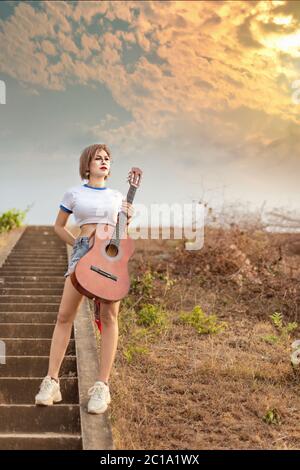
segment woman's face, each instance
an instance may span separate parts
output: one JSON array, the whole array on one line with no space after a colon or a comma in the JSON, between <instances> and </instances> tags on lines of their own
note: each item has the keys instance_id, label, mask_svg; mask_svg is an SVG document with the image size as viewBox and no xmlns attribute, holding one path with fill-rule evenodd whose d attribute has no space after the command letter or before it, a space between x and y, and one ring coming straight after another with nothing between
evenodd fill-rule
<instances>
[{"instance_id":1,"label":"woman's face","mask_svg":"<svg viewBox=\"0 0 300 470\"><path fill-rule=\"evenodd\" d=\"M90 174L91 175L95 176L93 177L102 176L107 176L109 172L110 168L111 161L109 157L104 149L98 150L100 149L97 149L90 163L90 168L89 166Z\"/></svg>"}]
</instances>

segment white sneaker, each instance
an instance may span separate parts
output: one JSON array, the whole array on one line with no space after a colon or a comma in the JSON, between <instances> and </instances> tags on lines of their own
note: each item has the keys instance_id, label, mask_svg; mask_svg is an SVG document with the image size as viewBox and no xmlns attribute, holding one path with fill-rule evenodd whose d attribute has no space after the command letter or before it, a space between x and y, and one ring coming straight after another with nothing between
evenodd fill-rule
<instances>
[{"instance_id":1,"label":"white sneaker","mask_svg":"<svg viewBox=\"0 0 300 470\"><path fill-rule=\"evenodd\" d=\"M58 381L58 383L48 375L44 377L44 378L40 386L40 389L38 393L35 397L35 405L52 405L54 403L62 401L62 396L60 390L60 385Z\"/></svg>"},{"instance_id":2,"label":"white sneaker","mask_svg":"<svg viewBox=\"0 0 300 470\"><path fill-rule=\"evenodd\" d=\"M97 414L102 413L107 409L108 405L111 401L110 391L109 390L109 386L104 383L105 382L100 381L96 381L94 385L88 390L88 395L92 395L88 403L88 412L93 414Z\"/></svg>"}]
</instances>

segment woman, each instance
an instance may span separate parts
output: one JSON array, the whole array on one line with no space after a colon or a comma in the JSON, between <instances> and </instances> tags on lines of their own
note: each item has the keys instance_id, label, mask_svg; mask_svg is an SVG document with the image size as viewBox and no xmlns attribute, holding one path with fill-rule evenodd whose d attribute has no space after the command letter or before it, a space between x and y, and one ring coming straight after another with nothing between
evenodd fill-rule
<instances>
[{"instance_id":1,"label":"woman","mask_svg":"<svg viewBox=\"0 0 300 470\"><path fill-rule=\"evenodd\" d=\"M48 371L41 384L40 389L34 400L37 405L51 405L62 400L58 375L70 339L73 322L83 297L74 287L69 276L74 270L77 262L89 250L89 237L96 228L98 223L116 224L118 214L122 209L127 215L127 227L130 223L133 213L133 207L123 199L122 193L105 186L105 181L110 174L111 158L111 152L105 144L95 144L85 148L80 157L80 173L81 179L88 179L88 183L71 187L64 195L60 205L60 209L55 222L54 229L60 238L67 243L73 245L73 248L67 271L64 275L66 279L51 343ZM90 399L88 403L88 412L97 414L105 411L111 400L108 382L117 347L118 335L118 316L120 301L101 303L101 334L100 367L99 376L94 385L89 390ZM65 227L70 213L74 213L75 221L80 227L81 231L76 239Z\"/></svg>"}]
</instances>

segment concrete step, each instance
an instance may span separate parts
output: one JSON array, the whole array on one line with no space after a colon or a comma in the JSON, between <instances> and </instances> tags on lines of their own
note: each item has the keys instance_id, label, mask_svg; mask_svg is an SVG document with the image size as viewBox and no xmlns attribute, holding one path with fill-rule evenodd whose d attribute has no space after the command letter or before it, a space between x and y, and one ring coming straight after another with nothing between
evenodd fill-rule
<instances>
[{"instance_id":1,"label":"concrete step","mask_svg":"<svg viewBox=\"0 0 300 470\"><path fill-rule=\"evenodd\" d=\"M58 267L64 267L67 261L65 260L60 261L55 259L52 260L34 260L36 261L28 260L8 261L6 260L2 267L15 267L19 268L24 266L25 267L31 267L31 266L35 268L38 267L43 268L46 266L53 267L51 266Z\"/></svg>"},{"instance_id":2,"label":"concrete step","mask_svg":"<svg viewBox=\"0 0 300 470\"><path fill-rule=\"evenodd\" d=\"M8 255L6 259L30 259L32 256L31 249L30 252L26 251L22 252L16 248L14 248ZM55 252L49 254L46 251L41 254L44 255L40 258L42 259L46 258L45 257L50 259L51 258L55 259L58 258L67 258L67 250L65 247L63 251L56 252L58 251L56 249Z\"/></svg>"},{"instance_id":3,"label":"concrete step","mask_svg":"<svg viewBox=\"0 0 300 470\"><path fill-rule=\"evenodd\" d=\"M25 257L26 256L16 256L12 257L11 255L9 256L5 259L5 263L23 263L25 262L30 263L28 262L37 263L46 263L55 262L62 263L67 260L67 255L63 256L55 255L47 257L44 256L40 257L34 257L34 259L30 253L29 254L29 255Z\"/></svg>"},{"instance_id":4,"label":"concrete step","mask_svg":"<svg viewBox=\"0 0 300 470\"><path fill-rule=\"evenodd\" d=\"M53 241L57 242L62 243L61 239L59 239L55 232L50 233L50 232L46 235L43 233L37 233L39 232L32 233L26 230L21 240L28 240L33 238L40 239L41 239L48 242L49 241Z\"/></svg>"},{"instance_id":5,"label":"concrete step","mask_svg":"<svg viewBox=\"0 0 300 470\"><path fill-rule=\"evenodd\" d=\"M0 338L5 344L5 350L6 356L49 356L50 354L51 338ZM67 347L66 355L71 356L75 356L75 340L71 338ZM1 383L0 388L1 390Z\"/></svg>"},{"instance_id":6,"label":"concrete step","mask_svg":"<svg viewBox=\"0 0 300 470\"><path fill-rule=\"evenodd\" d=\"M48 369L49 357L47 356L5 356L5 364L0 363L0 377L17 377L21 376L26 377L43 377L46 373ZM60 376L69 377L77 377L76 357L65 355L60 370Z\"/></svg>"},{"instance_id":7,"label":"concrete step","mask_svg":"<svg viewBox=\"0 0 300 470\"><path fill-rule=\"evenodd\" d=\"M6 267L2 267L4 268L0 268L0 276L7 275L30 275L34 276L41 275L46 276L46 275L50 276L55 275L53 276L58 276L63 274L64 270L63 268L58 268L58 269L50 267L40 268L28 267L30 268L24 267L16 268ZM67 268L67 266L64 267Z\"/></svg>"},{"instance_id":8,"label":"concrete step","mask_svg":"<svg viewBox=\"0 0 300 470\"><path fill-rule=\"evenodd\" d=\"M66 253L66 247L61 248L53 248L55 249L44 247L32 247L34 246L24 247L19 246L13 249L13 253L19 255L25 255L31 253L29 254L36 255L50 255L48 256L65 255Z\"/></svg>"},{"instance_id":9,"label":"concrete step","mask_svg":"<svg viewBox=\"0 0 300 470\"><path fill-rule=\"evenodd\" d=\"M27 323L4 323L0 325L0 337L3 338L52 338L53 333L55 326L54 324L40 323L31 324ZM71 332L71 338L75 337L74 336L73 326Z\"/></svg>"},{"instance_id":10,"label":"concrete step","mask_svg":"<svg viewBox=\"0 0 300 470\"><path fill-rule=\"evenodd\" d=\"M0 382L1 388L1 404L34 404L34 398L39 389L41 383L44 377L35 378L21 377L16 378L12 377L7 378L3 377ZM64 404L75 404L79 402L78 387L78 378L60 378L60 387Z\"/></svg>"},{"instance_id":11,"label":"concrete step","mask_svg":"<svg viewBox=\"0 0 300 470\"><path fill-rule=\"evenodd\" d=\"M55 251L63 250L65 246L64 242L61 245L59 241L58 245L57 243L49 243L41 238L35 238L31 237L33 238L27 240L23 239L20 239L17 245L15 245L14 250L25 250L23 251L30 250L36 250Z\"/></svg>"},{"instance_id":12,"label":"concrete step","mask_svg":"<svg viewBox=\"0 0 300 470\"><path fill-rule=\"evenodd\" d=\"M44 243L49 245L54 243L56 244L60 244L64 243L55 233L51 234L48 234L46 237L44 234L34 233L30 233L26 231L23 235L23 236L20 240L20 242L28 242L31 240L39 240L44 242Z\"/></svg>"},{"instance_id":13,"label":"concrete step","mask_svg":"<svg viewBox=\"0 0 300 470\"><path fill-rule=\"evenodd\" d=\"M82 450L82 438L80 433L77 434L73 433L56 433L43 431L39 433L26 432L24 433L0 433L0 450Z\"/></svg>"},{"instance_id":14,"label":"concrete step","mask_svg":"<svg viewBox=\"0 0 300 470\"><path fill-rule=\"evenodd\" d=\"M56 404L52 406L20 405L16 404L10 405L6 405L0 404L0 420L1 432L28 432L29 427L31 432L38 432L43 433L46 429L48 432L65 433L78 433L81 431L79 405L77 404Z\"/></svg>"},{"instance_id":15,"label":"concrete step","mask_svg":"<svg viewBox=\"0 0 300 470\"><path fill-rule=\"evenodd\" d=\"M58 251L56 250L52 252L51 253L45 250L46 251L37 251L27 250L23 252L23 251L14 250L7 256L5 260L10 259L20 260L25 259L29 259L31 256L31 259L42 260L47 260L45 261L56 259L64 259L67 257L67 253L66 249L63 251Z\"/></svg>"},{"instance_id":16,"label":"concrete step","mask_svg":"<svg viewBox=\"0 0 300 470\"><path fill-rule=\"evenodd\" d=\"M51 290L55 288L56 289L60 288L63 290L64 285L65 281L63 277L60 277L60 282L52 282L49 286L49 282L37 281L24 281L16 282L10 281L0 282L0 287L9 288L15 288L22 289L29 288L27 289L34 288L38 289L45 288L49 288L49 290L51 285Z\"/></svg>"},{"instance_id":17,"label":"concrete step","mask_svg":"<svg viewBox=\"0 0 300 470\"><path fill-rule=\"evenodd\" d=\"M60 247L64 245L64 241L63 243L56 235L51 237L46 237L46 238L42 235L36 235L24 234L24 235L19 241L18 246L29 245L33 243L34 242L39 244L39 245L51 247L56 246Z\"/></svg>"},{"instance_id":18,"label":"concrete step","mask_svg":"<svg viewBox=\"0 0 300 470\"><path fill-rule=\"evenodd\" d=\"M35 303L33 304L40 303L40 304L47 303L59 303L61 298L61 295L45 295L40 293L36 295L29 294L15 295L2 295L0 299L0 303L10 303L12 302L16 304L19 303Z\"/></svg>"},{"instance_id":19,"label":"concrete step","mask_svg":"<svg viewBox=\"0 0 300 470\"><path fill-rule=\"evenodd\" d=\"M27 324L36 323L50 323L54 324L56 321L58 312L0 312L0 323L29 323Z\"/></svg>"},{"instance_id":20,"label":"concrete step","mask_svg":"<svg viewBox=\"0 0 300 470\"><path fill-rule=\"evenodd\" d=\"M26 272L30 269L30 270L39 271L43 271L48 269L55 270L63 270L67 266L67 262L61 263L61 264L54 262L52 263L48 263L50 264L44 263L45 264L39 263L34 264L32 263L21 263L17 265L15 265L6 263L0 268L3 270L18 272L22 270L26 270Z\"/></svg>"},{"instance_id":21,"label":"concrete step","mask_svg":"<svg viewBox=\"0 0 300 470\"><path fill-rule=\"evenodd\" d=\"M64 282L64 278L62 274L61 274L57 276L37 275L21 275L11 274L7 274L5 275L0 275L0 286L4 286L2 285L7 282L12 282L16 283L21 282L36 282L51 283L51 287L52 286L58 283L63 284Z\"/></svg>"},{"instance_id":22,"label":"concrete step","mask_svg":"<svg viewBox=\"0 0 300 470\"><path fill-rule=\"evenodd\" d=\"M5 282L35 282L35 284L38 282L46 282L52 286L56 283L60 282L62 286L65 280L64 276L66 269L67 271L67 266L58 273L54 274L47 271L47 273L37 273L36 271L19 273L14 273L16 274L10 273L0 274L0 287L4 287Z\"/></svg>"},{"instance_id":23,"label":"concrete step","mask_svg":"<svg viewBox=\"0 0 300 470\"><path fill-rule=\"evenodd\" d=\"M13 304L22 303L31 303L35 304L37 303L41 304L46 303L59 303L61 299L61 295L45 295L41 294L37 295L30 295L24 294L19 296L15 295L4 295L0 296L0 303L15 303Z\"/></svg>"},{"instance_id":24,"label":"concrete step","mask_svg":"<svg viewBox=\"0 0 300 470\"><path fill-rule=\"evenodd\" d=\"M51 253L46 252L48 251L41 252L37 252L33 253L32 250L28 251L22 251L15 249L14 248L7 257L6 259L32 259L32 256L34 256L34 259L41 259L45 260L58 259L67 259L67 252L65 248L63 252L58 251L60 252L55 251Z\"/></svg>"},{"instance_id":25,"label":"concrete step","mask_svg":"<svg viewBox=\"0 0 300 470\"><path fill-rule=\"evenodd\" d=\"M38 264L36 265L32 263L30 265L21 263L17 266L6 263L1 266L0 270L3 271L11 271L18 272L22 270L26 270L26 272L30 270L40 271L49 270L53 271L61 269L67 264L63 263L59 265L53 262L51 263Z\"/></svg>"},{"instance_id":26,"label":"concrete step","mask_svg":"<svg viewBox=\"0 0 300 470\"><path fill-rule=\"evenodd\" d=\"M14 312L18 311L27 312L38 312L42 311L47 312L58 312L59 304L57 303L45 303L41 304L27 303L19 304L21 303L0 303L0 312Z\"/></svg>"},{"instance_id":27,"label":"concrete step","mask_svg":"<svg viewBox=\"0 0 300 470\"><path fill-rule=\"evenodd\" d=\"M38 240L43 240L44 242L49 244L50 242L61 243L59 244L65 243L55 234L57 233L50 233L46 236L42 233L31 233L26 230L23 234L23 235L20 239L20 243L35 239Z\"/></svg>"},{"instance_id":28,"label":"concrete step","mask_svg":"<svg viewBox=\"0 0 300 470\"><path fill-rule=\"evenodd\" d=\"M26 232L24 233L34 234L32 233L37 233L42 234L46 236L50 236L55 233L54 228L52 225L44 225L40 224L42 225L30 225L26 227Z\"/></svg>"},{"instance_id":29,"label":"concrete step","mask_svg":"<svg viewBox=\"0 0 300 470\"><path fill-rule=\"evenodd\" d=\"M28 245L20 245L19 242L15 248L13 248L14 253L29 253L27 252L41 254L45 253L50 255L58 253L58 254L63 255L66 253L66 248L63 244L63 246L50 246L37 244L33 243Z\"/></svg>"},{"instance_id":30,"label":"concrete step","mask_svg":"<svg viewBox=\"0 0 300 470\"><path fill-rule=\"evenodd\" d=\"M20 261L47 261L56 260L61 262L67 259L67 251L66 249L64 254L59 253L47 254L45 253L40 256L37 256L33 257L31 252L30 251L25 255L26 254L19 255L21 254L17 254L13 251L6 257L5 261Z\"/></svg>"},{"instance_id":31,"label":"concrete step","mask_svg":"<svg viewBox=\"0 0 300 470\"><path fill-rule=\"evenodd\" d=\"M59 288L34 288L25 288L27 287L19 288L9 287L1 288L0 286L0 295L5 296L3 295L12 296L22 296L25 294L34 296L39 295L49 296L50 295L57 296L61 296L61 295L63 291L63 285Z\"/></svg>"},{"instance_id":32,"label":"concrete step","mask_svg":"<svg viewBox=\"0 0 300 470\"><path fill-rule=\"evenodd\" d=\"M53 266L51 265L57 266L55 265L61 266L67 263L68 259L48 259L42 258L44 259L36 259L33 263L31 259L11 260L6 259L2 266L2 267L9 266L17 266L15 267L24 266L39 266L43 267L46 265Z\"/></svg>"}]
</instances>

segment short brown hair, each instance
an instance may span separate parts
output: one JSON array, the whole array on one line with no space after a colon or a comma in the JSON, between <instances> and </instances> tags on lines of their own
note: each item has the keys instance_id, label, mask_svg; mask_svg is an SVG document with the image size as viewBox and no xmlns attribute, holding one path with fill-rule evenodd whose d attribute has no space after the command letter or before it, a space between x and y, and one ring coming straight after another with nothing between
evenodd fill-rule
<instances>
[{"instance_id":1,"label":"short brown hair","mask_svg":"<svg viewBox=\"0 0 300 470\"><path fill-rule=\"evenodd\" d=\"M89 166L91 161L97 150L101 150L101 149L105 150L110 159L112 160L110 151L106 144L92 144L84 149L81 154L80 158L79 171L81 179L88 179L87 175L87 171L89 171ZM105 176L105 181L107 178L107 176Z\"/></svg>"}]
</instances>

